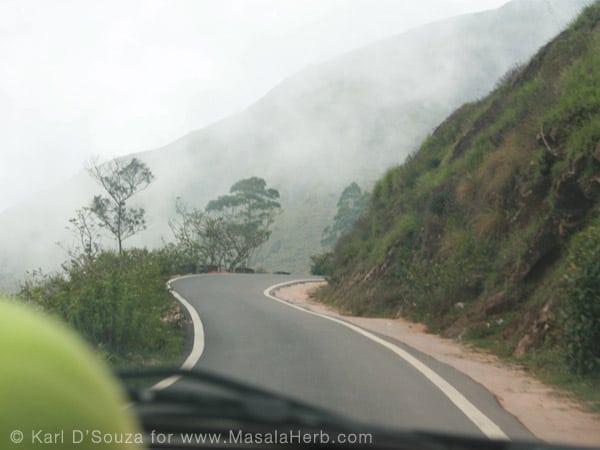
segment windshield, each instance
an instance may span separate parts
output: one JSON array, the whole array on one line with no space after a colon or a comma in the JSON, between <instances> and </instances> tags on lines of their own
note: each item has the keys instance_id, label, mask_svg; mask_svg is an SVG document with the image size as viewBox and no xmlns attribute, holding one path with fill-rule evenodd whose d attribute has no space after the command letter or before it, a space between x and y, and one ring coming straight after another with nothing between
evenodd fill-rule
<instances>
[{"instance_id":1,"label":"windshield","mask_svg":"<svg viewBox=\"0 0 600 450\"><path fill-rule=\"evenodd\" d=\"M130 1L84 2L0 1L0 143L3 149L0 170L0 306L17 304L76 333L116 387L115 402L125 407L126 427L148 447L191 444L196 432L215 432L230 444L371 445L422 434L490 441L600 446L600 217L600 2L591 0L366 1ZM17 399L15 384L60 391L52 407L79 395L71 366L50 346L51 336L16 313L0 347L6 372L0 371L0 399ZM49 428L44 426L45 416L19 425L0 415L0 441L6 445L115 444L117 432L74 419ZM21 401L14 411L45 411ZM19 344L37 338L44 346Z\"/></svg>"}]
</instances>

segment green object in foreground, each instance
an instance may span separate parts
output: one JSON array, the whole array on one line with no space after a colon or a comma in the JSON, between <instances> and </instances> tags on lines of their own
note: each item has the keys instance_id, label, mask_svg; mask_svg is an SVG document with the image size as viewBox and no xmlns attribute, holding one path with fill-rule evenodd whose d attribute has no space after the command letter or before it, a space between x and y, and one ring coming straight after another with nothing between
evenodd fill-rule
<instances>
[{"instance_id":1,"label":"green object in foreground","mask_svg":"<svg viewBox=\"0 0 600 450\"><path fill-rule=\"evenodd\" d=\"M0 298L0 448L22 449L41 448L115 449L130 449L143 447L138 444L142 437L135 421L125 408L125 397L118 384L113 378L108 368L100 362L80 338L53 319L37 313L21 305Z\"/></svg>"}]
</instances>

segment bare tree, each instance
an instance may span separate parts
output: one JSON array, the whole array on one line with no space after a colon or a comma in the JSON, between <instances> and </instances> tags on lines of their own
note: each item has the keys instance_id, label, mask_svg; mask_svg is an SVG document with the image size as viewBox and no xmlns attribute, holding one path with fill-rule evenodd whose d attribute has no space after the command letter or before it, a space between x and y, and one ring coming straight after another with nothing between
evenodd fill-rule
<instances>
[{"instance_id":1,"label":"bare tree","mask_svg":"<svg viewBox=\"0 0 600 450\"><path fill-rule=\"evenodd\" d=\"M126 203L132 196L148 187L155 177L145 164L136 158L130 160L118 159L102 164L93 160L87 172L102 186L109 197L98 195L94 197L89 209L97 218L101 226L109 231L115 238L117 242L119 255L123 251L123 241L146 228L144 208L127 208Z\"/></svg>"},{"instance_id":2,"label":"bare tree","mask_svg":"<svg viewBox=\"0 0 600 450\"><path fill-rule=\"evenodd\" d=\"M92 258L100 251L100 234L98 228L98 224L94 218L91 210L87 207L76 210L76 216L68 220L71 225L67 227L77 239L80 247L81 253L87 257Z\"/></svg>"},{"instance_id":3,"label":"bare tree","mask_svg":"<svg viewBox=\"0 0 600 450\"><path fill-rule=\"evenodd\" d=\"M196 209L191 209L178 197L176 203L176 211L179 216L179 220L171 220L169 223L178 245L181 250L194 264L197 270L207 267L213 267L221 270L228 259L230 250L226 241L225 231L221 220L209 216L203 211Z\"/></svg>"}]
</instances>

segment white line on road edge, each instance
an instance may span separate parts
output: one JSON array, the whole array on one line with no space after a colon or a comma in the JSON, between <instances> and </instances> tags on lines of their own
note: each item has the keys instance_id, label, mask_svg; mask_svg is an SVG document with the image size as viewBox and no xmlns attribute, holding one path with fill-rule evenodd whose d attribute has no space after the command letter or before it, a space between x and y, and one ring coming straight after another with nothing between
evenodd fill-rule
<instances>
[{"instance_id":1,"label":"white line on road edge","mask_svg":"<svg viewBox=\"0 0 600 450\"><path fill-rule=\"evenodd\" d=\"M271 286L264 291L264 295L269 298L301 311L329 320L344 326L366 337L390 350L410 364L438 388L460 410L490 439L497 439L510 440L510 438L490 419L457 390L439 375L419 360L406 351L399 347L359 327L339 319L323 314L309 310L280 299L271 294L273 291L286 286L314 281L319 281L307 279L282 283Z\"/></svg>"},{"instance_id":2,"label":"white line on road edge","mask_svg":"<svg viewBox=\"0 0 600 450\"><path fill-rule=\"evenodd\" d=\"M171 293L187 310L191 318L193 326L193 342L192 349L185 361L181 365L180 369L192 369L198 362L204 350L204 329L198 313L194 307L183 297L171 288L171 282L192 276L183 276L169 280L167 285ZM180 376L172 376L164 379L152 386L152 390L161 390L170 386L180 379Z\"/></svg>"}]
</instances>

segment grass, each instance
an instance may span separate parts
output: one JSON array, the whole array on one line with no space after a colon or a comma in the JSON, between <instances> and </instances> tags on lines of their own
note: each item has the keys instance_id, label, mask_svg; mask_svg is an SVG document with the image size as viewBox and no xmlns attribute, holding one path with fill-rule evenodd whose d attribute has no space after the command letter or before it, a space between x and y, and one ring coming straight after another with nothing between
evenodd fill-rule
<instances>
[{"instance_id":1,"label":"grass","mask_svg":"<svg viewBox=\"0 0 600 450\"><path fill-rule=\"evenodd\" d=\"M187 321L176 324L172 322L176 321L175 315L182 317L187 317L182 306L169 292L165 296L165 301L171 305L170 310L169 317L164 317L164 321L169 319L174 325L163 331L164 335L163 340L165 343L162 347L148 351L137 352L126 355L106 355L111 366L117 370L146 368L157 367L179 367L185 359L187 355L185 347L185 343L190 329L185 325Z\"/></svg>"},{"instance_id":2,"label":"grass","mask_svg":"<svg viewBox=\"0 0 600 450\"><path fill-rule=\"evenodd\" d=\"M535 377L548 384L559 388L566 391L565 394L572 393L576 399L590 411L600 413L600 376L585 377L576 375L569 371L564 364L557 364L562 358L560 350L556 347L545 348L537 352L529 354L522 358L514 359L530 371Z\"/></svg>"}]
</instances>

